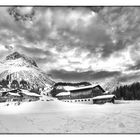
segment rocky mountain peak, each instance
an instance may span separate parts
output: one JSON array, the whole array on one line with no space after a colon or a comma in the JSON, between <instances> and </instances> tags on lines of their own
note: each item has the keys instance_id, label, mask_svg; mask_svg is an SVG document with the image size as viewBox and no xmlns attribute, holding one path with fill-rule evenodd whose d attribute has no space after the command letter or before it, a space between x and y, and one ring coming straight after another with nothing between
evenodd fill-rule
<instances>
[{"instance_id":1,"label":"rocky mountain peak","mask_svg":"<svg viewBox=\"0 0 140 140\"><path fill-rule=\"evenodd\" d=\"M15 52L11 54L6 57L6 60L13 60L23 57L22 54L18 53L19 52Z\"/></svg>"},{"instance_id":2,"label":"rocky mountain peak","mask_svg":"<svg viewBox=\"0 0 140 140\"><path fill-rule=\"evenodd\" d=\"M7 56L5 60L7 61L8 60L16 60L20 58L27 62L27 63L36 67L38 67L35 61L31 58L19 53L20 52L15 52Z\"/></svg>"},{"instance_id":3,"label":"rocky mountain peak","mask_svg":"<svg viewBox=\"0 0 140 140\"><path fill-rule=\"evenodd\" d=\"M36 62L31 58L17 52L15 52L7 56L0 66L0 83L1 87L8 88L16 88L27 89L30 91L37 92L35 93L40 93L40 88L42 89L46 89L46 87L49 91L55 82L44 72L38 67L37 66ZM22 84L22 83L26 83L27 84ZM7 82L4 82L5 81Z\"/></svg>"}]
</instances>

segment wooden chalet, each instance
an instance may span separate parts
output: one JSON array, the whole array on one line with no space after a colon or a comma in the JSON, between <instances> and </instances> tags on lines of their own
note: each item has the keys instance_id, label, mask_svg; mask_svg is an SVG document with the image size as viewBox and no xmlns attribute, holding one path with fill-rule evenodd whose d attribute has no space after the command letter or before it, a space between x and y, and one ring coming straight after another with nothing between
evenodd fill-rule
<instances>
[{"instance_id":1,"label":"wooden chalet","mask_svg":"<svg viewBox=\"0 0 140 140\"><path fill-rule=\"evenodd\" d=\"M31 92L27 91L29 90L16 89L12 89L14 90L1 91L0 94L0 102L3 102L10 101L8 102L12 101L10 102L15 101L35 101L39 100L41 96L35 93Z\"/></svg>"},{"instance_id":2,"label":"wooden chalet","mask_svg":"<svg viewBox=\"0 0 140 140\"><path fill-rule=\"evenodd\" d=\"M95 85L97 86L91 85L90 86L86 86L73 89L70 90L66 92L62 92L56 95L56 97L60 100L67 102L71 102L84 103L91 104L95 103L99 103L112 102L114 103L115 95L111 95L106 92L105 91L100 85Z\"/></svg>"},{"instance_id":3,"label":"wooden chalet","mask_svg":"<svg viewBox=\"0 0 140 140\"><path fill-rule=\"evenodd\" d=\"M18 93L22 96L22 101L36 101L40 99L41 95L31 92L27 90L22 90Z\"/></svg>"},{"instance_id":4,"label":"wooden chalet","mask_svg":"<svg viewBox=\"0 0 140 140\"><path fill-rule=\"evenodd\" d=\"M21 101L21 96L17 93L21 90L17 89L10 89L12 90L8 90L2 91L0 93L0 102L13 101Z\"/></svg>"}]
</instances>

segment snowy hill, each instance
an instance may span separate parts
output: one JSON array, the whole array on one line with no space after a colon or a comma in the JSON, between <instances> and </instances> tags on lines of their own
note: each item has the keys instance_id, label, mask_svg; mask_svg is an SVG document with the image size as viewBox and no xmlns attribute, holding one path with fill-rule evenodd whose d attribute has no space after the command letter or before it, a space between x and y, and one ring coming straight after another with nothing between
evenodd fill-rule
<instances>
[{"instance_id":1,"label":"snowy hill","mask_svg":"<svg viewBox=\"0 0 140 140\"><path fill-rule=\"evenodd\" d=\"M8 81L8 87L11 87L11 85L15 86L14 84L19 84L20 87L21 81L23 81L28 84L29 87L28 88L34 87L37 88L39 87L43 88L52 86L54 83L54 81L50 79L50 77L40 69L37 65L35 61L28 57L27 57L24 55L17 52L15 52L7 56L5 60L1 63L0 64L0 81L4 80L3 79ZM17 86L19 85L15 85ZM14 80L14 83L13 82ZM16 81L18 82L15 82Z\"/></svg>"}]
</instances>

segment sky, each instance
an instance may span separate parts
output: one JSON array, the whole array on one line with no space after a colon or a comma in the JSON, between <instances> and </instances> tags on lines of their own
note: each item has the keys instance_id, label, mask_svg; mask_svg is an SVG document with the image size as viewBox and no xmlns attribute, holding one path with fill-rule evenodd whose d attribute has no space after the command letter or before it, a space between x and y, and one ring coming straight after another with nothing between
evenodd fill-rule
<instances>
[{"instance_id":1,"label":"sky","mask_svg":"<svg viewBox=\"0 0 140 140\"><path fill-rule=\"evenodd\" d=\"M139 80L140 72L140 37L140 8L138 7L68 7L0 7L0 60L2 60L9 54L15 51L17 51L33 58L41 69L50 75L57 81L68 81L73 82L88 81L93 82L102 81L110 79L116 79L121 82L135 81Z\"/></svg>"}]
</instances>

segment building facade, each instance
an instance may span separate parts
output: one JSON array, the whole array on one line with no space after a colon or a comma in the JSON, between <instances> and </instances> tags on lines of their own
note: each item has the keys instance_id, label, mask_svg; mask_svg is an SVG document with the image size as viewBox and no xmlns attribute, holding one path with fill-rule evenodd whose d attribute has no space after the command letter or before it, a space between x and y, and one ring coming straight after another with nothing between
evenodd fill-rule
<instances>
[{"instance_id":1,"label":"building facade","mask_svg":"<svg viewBox=\"0 0 140 140\"><path fill-rule=\"evenodd\" d=\"M99 85L96 86L90 85L91 86L87 86L73 89L69 90L68 94L61 94L61 93L57 95L58 99L77 99L90 98L101 95L105 92L101 86Z\"/></svg>"},{"instance_id":2,"label":"building facade","mask_svg":"<svg viewBox=\"0 0 140 140\"><path fill-rule=\"evenodd\" d=\"M108 92L107 95L103 88L99 85L95 86L91 85L90 86L80 87L81 88L72 89L67 92L63 92L56 95L56 97L60 100L65 101L63 102L79 103L89 104L98 103L113 102L114 104L115 95L110 95Z\"/></svg>"}]
</instances>

